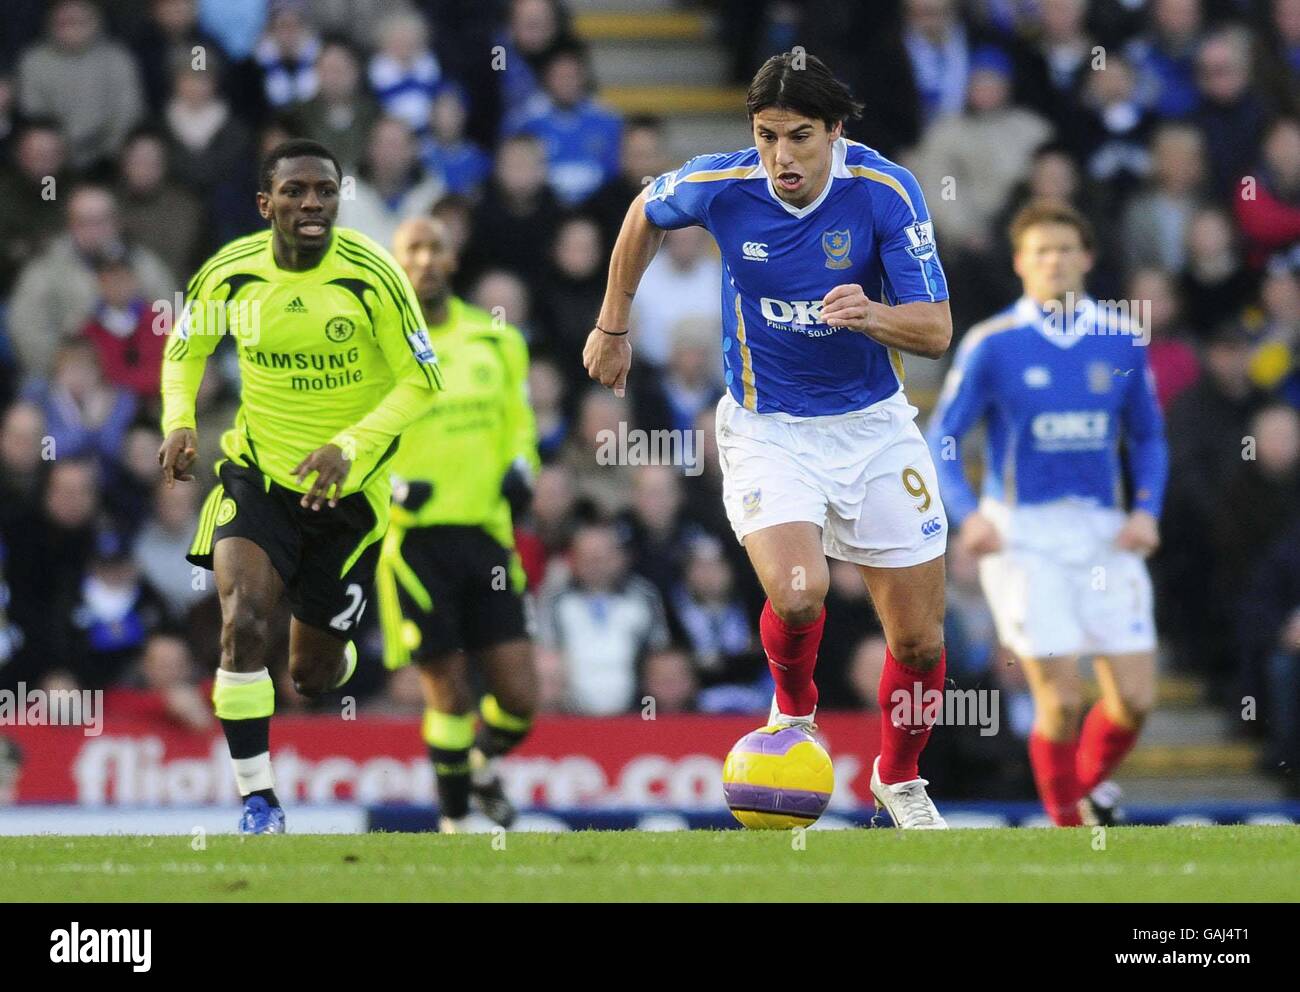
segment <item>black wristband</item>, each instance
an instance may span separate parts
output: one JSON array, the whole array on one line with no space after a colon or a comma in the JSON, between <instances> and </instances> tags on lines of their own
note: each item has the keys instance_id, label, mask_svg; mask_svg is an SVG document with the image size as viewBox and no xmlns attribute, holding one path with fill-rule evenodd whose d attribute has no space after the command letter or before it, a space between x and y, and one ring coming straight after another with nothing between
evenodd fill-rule
<instances>
[{"instance_id":1,"label":"black wristband","mask_svg":"<svg viewBox=\"0 0 1300 992\"><path fill-rule=\"evenodd\" d=\"M596 324L595 327L603 333L612 336L624 336L628 334L630 329L624 330L620 332L612 332L605 329Z\"/></svg>"}]
</instances>

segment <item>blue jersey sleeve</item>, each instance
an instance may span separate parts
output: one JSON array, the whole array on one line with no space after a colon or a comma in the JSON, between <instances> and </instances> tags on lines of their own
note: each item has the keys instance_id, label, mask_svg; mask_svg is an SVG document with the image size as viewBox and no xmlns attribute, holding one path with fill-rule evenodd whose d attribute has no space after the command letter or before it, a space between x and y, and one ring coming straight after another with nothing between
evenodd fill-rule
<instances>
[{"instance_id":1,"label":"blue jersey sleeve","mask_svg":"<svg viewBox=\"0 0 1300 992\"><path fill-rule=\"evenodd\" d=\"M888 172L882 171L873 187L875 234L881 262L893 295L886 303L936 302L948 299L946 279L939 260L932 222L920 186L910 172L894 165Z\"/></svg>"},{"instance_id":2,"label":"blue jersey sleeve","mask_svg":"<svg viewBox=\"0 0 1300 992\"><path fill-rule=\"evenodd\" d=\"M978 498L965 476L961 448L962 437L985 416L990 400L987 378L988 348L981 335L968 335L957 351L926 433L939 480L943 503L951 526L959 526L966 516L977 508Z\"/></svg>"},{"instance_id":3,"label":"blue jersey sleeve","mask_svg":"<svg viewBox=\"0 0 1300 992\"><path fill-rule=\"evenodd\" d=\"M1139 352L1139 365L1129 377L1124 408L1124 431L1134 492L1133 509L1142 509L1159 518L1168 476L1169 459L1163 419L1156 396L1154 378L1144 352Z\"/></svg>"},{"instance_id":4,"label":"blue jersey sleeve","mask_svg":"<svg viewBox=\"0 0 1300 992\"><path fill-rule=\"evenodd\" d=\"M708 210L710 202L723 185L722 181L710 178L722 164L735 158L733 154L707 154L693 158L676 170L661 175L650 185L646 193L645 214L648 220L658 228L672 230L695 225L708 228Z\"/></svg>"}]
</instances>

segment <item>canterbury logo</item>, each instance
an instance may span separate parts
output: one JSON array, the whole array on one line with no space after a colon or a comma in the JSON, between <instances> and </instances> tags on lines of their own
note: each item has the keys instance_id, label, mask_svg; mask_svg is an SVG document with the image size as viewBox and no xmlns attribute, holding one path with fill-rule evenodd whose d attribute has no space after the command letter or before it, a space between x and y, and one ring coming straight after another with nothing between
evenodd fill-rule
<instances>
[{"instance_id":1,"label":"canterbury logo","mask_svg":"<svg viewBox=\"0 0 1300 992\"><path fill-rule=\"evenodd\" d=\"M307 309L303 303L300 297L295 297L285 308L285 313L306 313Z\"/></svg>"},{"instance_id":2,"label":"canterbury logo","mask_svg":"<svg viewBox=\"0 0 1300 992\"><path fill-rule=\"evenodd\" d=\"M755 260L765 260L768 258L767 243L748 241L743 244L742 251L745 258Z\"/></svg>"},{"instance_id":3,"label":"canterbury logo","mask_svg":"<svg viewBox=\"0 0 1300 992\"><path fill-rule=\"evenodd\" d=\"M938 516L929 519L922 524L921 529L923 536L928 537L936 536L943 528Z\"/></svg>"}]
</instances>

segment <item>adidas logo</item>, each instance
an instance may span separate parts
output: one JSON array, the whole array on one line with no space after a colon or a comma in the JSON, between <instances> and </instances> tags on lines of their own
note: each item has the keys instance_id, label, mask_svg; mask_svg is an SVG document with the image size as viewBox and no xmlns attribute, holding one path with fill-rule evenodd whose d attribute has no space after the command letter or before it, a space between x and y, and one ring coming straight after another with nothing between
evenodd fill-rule
<instances>
[{"instance_id":1,"label":"adidas logo","mask_svg":"<svg viewBox=\"0 0 1300 992\"><path fill-rule=\"evenodd\" d=\"M303 303L300 297L295 297L285 308L285 313L306 313L307 309Z\"/></svg>"}]
</instances>

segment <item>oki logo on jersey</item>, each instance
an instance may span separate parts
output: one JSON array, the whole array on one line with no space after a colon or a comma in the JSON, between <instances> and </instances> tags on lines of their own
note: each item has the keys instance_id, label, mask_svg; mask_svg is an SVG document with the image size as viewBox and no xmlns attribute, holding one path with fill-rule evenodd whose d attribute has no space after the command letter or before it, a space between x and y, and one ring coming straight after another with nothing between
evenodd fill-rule
<instances>
[{"instance_id":1,"label":"oki logo on jersey","mask_svg":"<svg viewBox=\"0 0 1300 992\"><path fill-rule=\"evenodd\" d=\"M748 241L743 243L742 250L743 255L747 260L766 261L768 258L767 243L751 241Z\"/></svg>"},{"instance_id":2,"label":"oki logo on jersey","mask_svg":"<svg viewBox=\"0 0 1300 992\"><path fill-rule=\"evenodd\" d=\"M770 298L761 298L760 303L761 311L766 319L775 323L794 324L804 326L822 323L822 301L786 301Z\"/></svg>"},{"instance_id":3,"label":"oki logo on jersey","mask_svg":"<svg viewBox=\"0 0 1300 992\"><path fill-rule=\"evenodd\" d=\"M1032 421L1031 430L1040 450L1048 451L1059 450L1081 450L1101 447L1105 443L1109 429L1109 414L1105 411L1065 411L1038 414Z\"/></svg>"},{"instance_id":4,"label":"oki logo on jersey","mask_svg":"<svg viewBox=\"0 0 1300 992\"><path fill-rule=\"evenodd\" d=\"M933 225L929 220L924 222L917 222L906 228L905 232L909 242L908 253L917 260L924 260L930 258L935 252Z\"/></svg>"}]
</instances>

